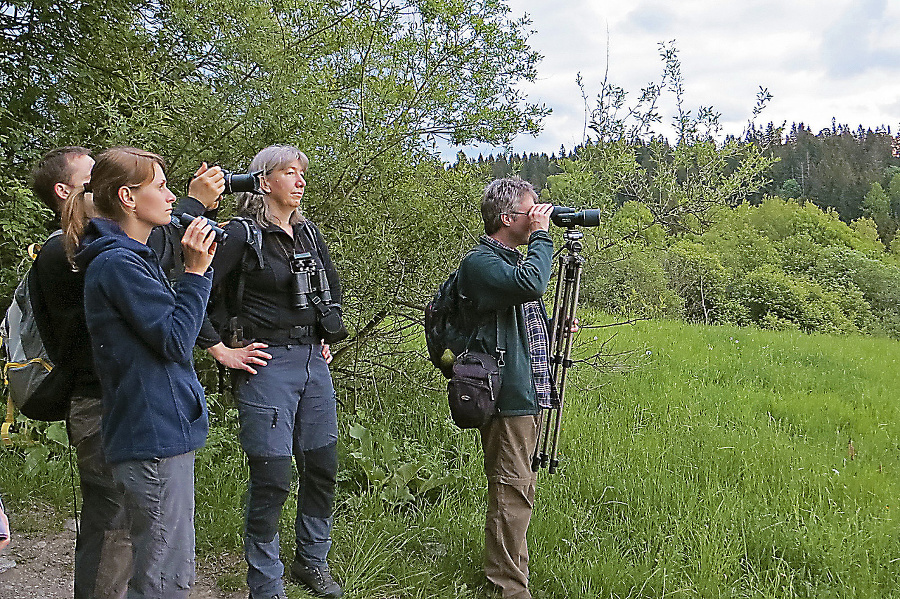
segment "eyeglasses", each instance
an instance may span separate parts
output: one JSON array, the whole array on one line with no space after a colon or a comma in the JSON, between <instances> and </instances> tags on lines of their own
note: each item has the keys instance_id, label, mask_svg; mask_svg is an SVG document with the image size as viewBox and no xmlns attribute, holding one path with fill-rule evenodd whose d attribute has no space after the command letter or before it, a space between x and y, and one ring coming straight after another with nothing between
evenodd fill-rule
<instances>
[{"instance_id":1,"label":"eyeglasses","mask_svg":"<svg viewBox=\"0 0 900 599\"><path fill-rule=\"evenodd\" d=\"M512 215L527 215L528 213L529 212L511 211L510 212L506 212L503 214Z\"/></svg>"}]
</instances>

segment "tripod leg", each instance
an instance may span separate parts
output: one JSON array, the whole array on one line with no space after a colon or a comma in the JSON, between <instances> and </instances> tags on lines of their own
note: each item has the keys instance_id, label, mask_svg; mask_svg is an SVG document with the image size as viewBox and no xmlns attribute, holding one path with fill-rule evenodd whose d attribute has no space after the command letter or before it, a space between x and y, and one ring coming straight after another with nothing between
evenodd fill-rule
<instances>
[{"instance_id":1,"label":"tripod leg","mask_svg":"<svg viewBox=\"0 0 900 599\"><path fill-rule=\"evenodd\" d=\"M581 275L582 271L583 260L579 257L573 261L571 272L567 272L567 281L569 283L568 275L571 274L571 287L573 291L568 299L571 301L567 304L566 319L564 324L565 342L564 355L561 366L561 375L559 381L559 405L556 412L548 471L553 474L559 465L558 450L565 396L565 389L568 369L571 365L572 329L576 317Z\"/></svg>"},{"instance_id":2,"label":"tripod leg","mask_svg":"<svg viewBox=\"0 0 900 599\"><path fill-rule=\"evenodd\" d=\"M543 426L545 417L546 409L541 409L538 415L537 432L537 437L531 463L532 472L538 472L541 466L541 457L540 453L541 449L541 443L542 439L546 438L546 435L543 431Z\"/></svg>"},{"instance_id":3,"label":"tripod leg","mask_svg":"<svg viewBox=\"0 0 900 599\"><path fill-rule=\"evenodd\" d=\"M551 408L542 411L547 413L541 424L543 429L542 437L541 452L539 458L539 469L547 466L549 459L549 453L550 441L552 434L551 427L554 417L555 409Z\"/></svg>"},{"instance_id":4,"label":"tripod leg","mask_svg":"<svg viewBox=\"0 0 900 599\"><path fill-rule=\"evenodd\" d=\"M553 325L549 333L548 351L550 352L550 367L552 380L556 380L557 372L561 357L559 343L561 330L559 326L560 319L558 312L565 308L566 302L563 298L568 292L565 273L568 269L568 256L562 255L558 259L557 282L555 293L553 317L552 321ZM551 426L554 409L543 409L540 414L538 428L538 437L532 461L532 469L536 472L542 467L546 467L549 459L549 446L551 435Z\"/></svg>"}]
</instances>

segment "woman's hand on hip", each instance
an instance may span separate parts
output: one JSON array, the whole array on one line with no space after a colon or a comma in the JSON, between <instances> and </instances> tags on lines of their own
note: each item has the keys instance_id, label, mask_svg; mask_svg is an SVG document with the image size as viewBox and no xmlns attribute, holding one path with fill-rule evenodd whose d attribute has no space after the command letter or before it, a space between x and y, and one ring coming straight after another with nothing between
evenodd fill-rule
<instances>
[{"instance_id":1,"label":"woman's hand on hip","mask_svg":"<svg viewBox=\"0 0 900 599\"><path fill-rule=\"evenodd\" d=\"M209 353L220 363L230 369L243 370L248 372L253 375L258 374L254 366L267 366L267 361L273 357L262 350L268 347L266 344L258 342L251 343L241 348L229 348L221 342L207 349Z\"/></svg>"}]
</instances>

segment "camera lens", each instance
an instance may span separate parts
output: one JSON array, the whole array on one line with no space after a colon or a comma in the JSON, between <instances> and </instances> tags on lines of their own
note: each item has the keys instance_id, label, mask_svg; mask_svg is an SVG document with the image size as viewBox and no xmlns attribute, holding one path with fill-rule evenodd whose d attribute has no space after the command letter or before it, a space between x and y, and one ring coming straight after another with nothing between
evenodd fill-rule
<instances>
[{"instance_id":1,"label":"camera lens","mask_svg":"<svg viewBox=\"0 0 900 599\"><path fill-rule=\"evenodd\" d=\"M225 188L224 193L228 194L244 192L251 193L260 193L260 183L259 181L260 173L237 173L225 172Z\"/></svg>"}]
</instances>

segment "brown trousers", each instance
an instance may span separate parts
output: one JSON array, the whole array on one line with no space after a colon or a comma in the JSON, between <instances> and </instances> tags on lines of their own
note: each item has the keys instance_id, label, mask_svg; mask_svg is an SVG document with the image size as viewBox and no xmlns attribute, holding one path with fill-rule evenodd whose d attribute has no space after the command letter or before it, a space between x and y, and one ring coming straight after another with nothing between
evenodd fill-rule
<instances>
[{"instance_id":1,"label":"brown trousers","mask_svg":"<svg viewBox=\"0 0 900 599\"><path fill-rule=\"evenodd\" d=\"M534 503L536 475L531 468L531 459L537 439L538 418L535 414L525 416L495 417L480 430L484 454L484 467L488 482L488 503L485 527L485 546L484 567L486 578L499 589L503 598L531 599L528 583L529 572L528 565L529 559L526 536Z\"/></svg>"}]
</instances>

